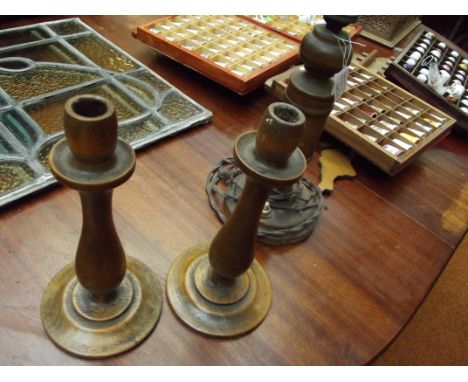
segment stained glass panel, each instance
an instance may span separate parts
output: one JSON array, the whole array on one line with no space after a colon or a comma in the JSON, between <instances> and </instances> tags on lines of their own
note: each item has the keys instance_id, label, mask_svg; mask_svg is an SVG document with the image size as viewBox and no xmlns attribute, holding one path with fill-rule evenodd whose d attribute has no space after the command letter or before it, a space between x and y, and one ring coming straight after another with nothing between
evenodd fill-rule
<instances>
[{"instance_id":1,"label":"stained glass panel","mask_svg":"<svg viewBox=\"0 0 468 382\"><path fill-rule=\"evenodd\" d=\"M149 134L152 134L158 131L164 125L163 122L154 117L151 117L131 124L123 125L119 126L119 136L128 142L136 141L143 138Z\"/></svg>"},{"instance_id":2,"label":"stained glass panel","mask_svg":"<svg viewBox=\"0 0 468 382\"><path fill-rule=\"evenodd\" d=\"M31 47L10 50L0 53L0 58L15 57L22 57L30 59L37 62L54 62L70 64L81 64L82 62L77 56L68 51L58 43L47 43Z\"/></svg>"},{"instance_id":3,"label":"stained glass panel","mask_svg":"<svg viewBox=\"0 0 468 382\"><path fill-rule=\"evenodd\" d=\"M87 29L82 25L74 20L70 20L70 21L61 22L50 24L49 27L56 33L60 35L69 35L87 31Z\"/></svg>"},{"instance_id":4,"label":"stained glass panel","mask_svg":"<svg viewBox=\"0 0 468 382\"><path fill-rule=\"evenodd\" d=\"M164 99L161 106L160 111L163 116L174 122L177 122L193 116L200 112L200 109L187 100L186 98L174 92L170 92Z\"/></svg>"},{"instance_id":5,"label":"stained glass panel","mask_svg":"<svg viewBox=\"0 0 468 382\"><path fill-rule=\"evenodd\" d=\"M129 77L120 77L118 79L120 83L151 107L155 107L160 99L154 94L154 90L143 82L143 83L137 80L135 80Z\"/></svg>"},{"instance_id":6,"label":"stained glass panel","mask_svg":"<svg viewBox=\"0 0 468 382\"><path fill-rule=\"evenodd\" d=\"M24 118L15 110L11 110L0 115L0 119L6 127L17 140L24 146L29 149L33 147L36 142L38 138L38 134L32 127L28 125Z\"/></svg>"},{"instance_id":7,"label":"stained glass panel","mask_svg":"<svg viewBox=\"0 0 468 382\"><path fill-rule=\"evenodd\" d=\"M114 48L106 44L100 39L92 35L91 35L81 37L67 40L68 42L85 55L97 65L109 71L122 72L127 72L135 70L137 66L133 61Z\"/></svg>"},{"instance_id":8,"label":"stained glass panel","mask_svg":"<svg viewBox=\"0 0 468 382\"><path fill-rule=\"evenodd\" d=\"M6 154L13 153L14 151L14 150L9 142L4 139L4 138L0 136L0 154Z\"/></svg>"},{"instance_id":9,"label":"stained glass panel","mask_svg":"<svg viewBox=\"0 0 468 382\"><path fill-rule=\"evenodd\" d=\"M44 143L38 154L38 159L40 163L44 168L48 170L49 169L48 158L49 153L54 144L59 140L59 138L55 138Z\"/></svg>"},{"instance_id":10,"label":"stained glass panel","mask_svg":"<svg viewBox=\"0 0 468 382\"><path fill-rule=\"evenodd\" d=\"M86 72L74 69L63 68L54 66L35 66L29 69L16 72L2 72L1 67L2 63L0 63L0 87L12 98L16 100L25 100L37 96L46 94L61 89L98 79L100 75L90 72Z\"/></svg>"},{"instance_id":11,"label":"stained glass panel","mask_svg":"<svg viewBox=\"0 0 468 382\"><path fill-rule=\"evenodd\" d=\"M50 36L45 31L39 28L30 28L25 30L24 29L7 31L1 34L0 43L0 48L6 47L24 43L36 41L48 38Z\"/></svg>"},{"instance_id":12,"label":"stained glass panel","mask_svg":"<svg viewBox=\"0 0 468 382\"><path fill-rule=\"evenodd\" d=\"M170 85L163 81L159 78L146 71L141 71L137 73L132 75L132 76L145 82L149 84L155 89L159 92L162 92L170 88Z\"/></svg>"},{"instance_id":13,"label":"stained glass panel","mask_svg":"<svg viewBox=\"0 0 468 382\"><path fill-rule=\"evenodd\" d=\"M29 183L34 179L34 174L32 170L26 165L22 163L16 162L0 162L0 196L1 196L9 191L13 190L24 184Z\"/></svg>"},{"instance_id":14,"label":"stained glass panel","mask_svg":"<svg viewBox=\"0 0 468 382\"><path fill-rule=\"evenodd\" d=\"M73 95L86 93L97 94L110 100L115 106L119 123L119 135L135 148L142 147L181 130L209 121L211 112L202 107L120 49L105 39L78 19L69 19L58 22L50 22L0 32L0 206L55 182L48 166L48 153L55 142L63 137L62 115L64 103Z\"/></svg>"}]
</instances>

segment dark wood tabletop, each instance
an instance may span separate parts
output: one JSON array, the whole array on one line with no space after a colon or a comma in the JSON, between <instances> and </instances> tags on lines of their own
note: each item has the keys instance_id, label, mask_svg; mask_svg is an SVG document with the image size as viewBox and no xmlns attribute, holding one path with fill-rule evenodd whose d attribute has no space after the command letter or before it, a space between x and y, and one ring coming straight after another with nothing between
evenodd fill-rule
<instances>
[{"instance_id":1,"label":"dark wood tabletop","mask_svg":"<svg viewBox=\"0 0 468 382\"><path fill-rule=\"evenodd\" d=\"M356 179L337 181L334 192L325 198L325 208L311 237L299 244L275 248L259 244L255 254L270 276L273 292L272 307L264 322L252 333L233 339L218 339L206 337L191 330L177 319L165 299L161 318L155 330L143 344L127 353L106 360L90 361L75 358L61 351L50 341L42 328L39 311L41 296L48 282L58 270L73 261L81 229L81 208L78 194L60 185L17 202L0 210L0 364L37 365L103 364L108 365L267 365L366 364L379 354L399 332L415 312L445 266L467 229L468 217L468 148L466 138L452 133L397 176L390 177L362 158L355 158ZM169 138L138 152L135 175L114 192L114 216L117 229L127 254L144 261L164 284L169 266L181 252L192 246L210 241L221 226L208 204L204 188L208 173L219 160L231 155L235 138L243 132L255 129L265 108L275 99L261 88L242 97L187 68L161 55L132 37L131 32L138 25L151 20L153 16L84 16L82 20L198 102L213 112L212 122ZM24 18L1 20L0 29L54 19L50 17ZM318 162L316 157L308 166L305 176L315 182L319 180ZM371 50L375 45L370 44L360 50Z\"/></svg>"}]
</instances>

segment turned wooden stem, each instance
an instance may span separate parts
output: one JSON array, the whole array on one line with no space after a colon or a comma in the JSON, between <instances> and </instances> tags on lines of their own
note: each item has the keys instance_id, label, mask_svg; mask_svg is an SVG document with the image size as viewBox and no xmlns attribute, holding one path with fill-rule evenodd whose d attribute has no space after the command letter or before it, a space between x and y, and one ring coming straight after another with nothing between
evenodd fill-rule
<instances>
[{"instance_id":1,"label":"turned wooden stem","mask_svg":"<svg viewBox=\"0 0 468 382\"><path fill-rule=\"evenodd\" d=\"M314 152L320 139L322 133L325 127L328 117L333 108L334 100L331 100L325 112L316 115L310 114L306 114L306 121L304 125L303 133L299 142L299 147L302 151L309 162L313 157Z\"/></svg>"},{"instance_id":2,"label":"turned wooden stem","mask_svg":"<svg viewBox=\"0 0 468 382\"><path fill-rule=\"evenodd\" d=\"M258 226L265 202L272 187L270 187L247 178L245 184L242 195L237 204L236 208L230 218L221 229L212 241L209 252L210 263L215 272L221 276L233 278L241 275L249 268L254 258L254 250L256 239Z\"/></svg>"},{"instance_id":3,"label":"turned wooden stem","mask_svg":"<svg viewBox=\"0 0 468 382\"><path fill-rule=\"evenodd\" d=\"M232 278L238 277L248 270L254 259L254 248L256 240L258 227L264 206L270 191L274 187L286 187L296 182L302 175L304 171L305 161L297 146L305 119L303 113L297 108L285 103L278 102L270 105L265 112L257 132L244 133L236 142L234 149L234 156L238 164L246 175L246 180L243 192L231 216L218 233L213 240L209 252L209 260L213 271L211 276L214 284L217 277Z\"/></svg>"},{"instance_id":4,"label":"turned wooden stem","mask_svg":"<svg viewBox=\"0 0 468 382\"><path fill-rule=\"evenodd\" d=\"M112 293L119 285L125 276L126 268L125 254L114 225L112 214L112 190L106 191L81 191L80 196L82 205L83 217L83 222L81 235L76 255L75 264L76 275L80 283L94 295L99 299L101 295Z\"/></svg>"},{"instance_id":5,"label":"turned wooden stem","mask_svg":"<svg viewBox=\"0 0 468 382\"><path fill-rule=\"evenodd\" d=\"M297 70L291 74L285 94L286 100L303 111L306 117L306 121L300 141L299 146L308 161L312 159L315 148L325 127L328 116L333 108L334 101L332 77L342 69L343 65L347 65L351 61L352 52L346 52L348 61L344 63L343 50L344 43L340 43L338 39L344 41L349 40L349 36L341 29L358 18L347 16L325 16L326 25L316 25L313 30L305 35L301 42L300 51L300 57L304 63L305 71ZM352 49L350 44L347 49Z\"/></svg>"},{"instance_id":6,"label":"turned wooden stem","mask_svg":"<svg viewBox=\"0 0 468 382\"><path fill-rule=\"evenodd\" d=\"M106 99L93 95L79 95L69 99L65 104L64 125L66 140L58 143L51 152L51 170L60 182L65 185L79 191L81 201L83 218L82 229L75 260L75 271L80 284L89 291L95 302L101 301L118 288L125 276L126 266L125 254L114 225L112 213L112 190L127 180L135 169L135 155L131 147L117 138L117 119L114 106Z\"/></svg>"}]
</instances>

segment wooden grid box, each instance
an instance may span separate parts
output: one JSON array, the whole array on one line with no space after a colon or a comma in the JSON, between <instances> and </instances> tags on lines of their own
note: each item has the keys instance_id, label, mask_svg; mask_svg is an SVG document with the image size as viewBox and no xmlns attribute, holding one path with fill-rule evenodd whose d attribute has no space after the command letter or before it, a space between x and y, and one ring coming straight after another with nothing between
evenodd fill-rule
<instances>
[{"instance_id":1,"label":"wooden grid box","mask_svg":"<svg viewBox=\"0 0 468 382\"><path fill-rule=\"evenodd\" d=\"M298 50L300 45L291 38L286 37L254 22L246 17L236 16L170 16L160 18L138 27L133 36L177 61L195 70L242 95L246 94L262 85L267 78L283 71L290 66L299 62Z\"/></svg>"},{"instance_id":2,"label":"wooden grid box","mask_svg":"<svg viewBox=\"0 0 468 382\"><path fill-rule=\"evenodd\" d=\"M354 63L350 67L347 89L342 96L335 101L335 107L328 119L325 130L347 145L390 175L396 174L415 160L428 148L434 145L449 133L452 125L456 122L453 118L401 88L361 66ZM287 72L268 80L264 86L274 95L283 99L291 69Z\"/></svg>"},{"instance_id":3,"label":"wooden grid box","mask_svg":"<svg viewBox=\"0 0 468 382\"><path fill-rule=\"evenodd\" d=\"M357 65L350 67L347 91L335 102L335 107L328 120L326 130L372 162L390 175L394 175L411 163L426 149L447 135L455 121L446 114L434 108L429 104L381 77L376 75L363 67Z\"/></svg>"}]
</instances>

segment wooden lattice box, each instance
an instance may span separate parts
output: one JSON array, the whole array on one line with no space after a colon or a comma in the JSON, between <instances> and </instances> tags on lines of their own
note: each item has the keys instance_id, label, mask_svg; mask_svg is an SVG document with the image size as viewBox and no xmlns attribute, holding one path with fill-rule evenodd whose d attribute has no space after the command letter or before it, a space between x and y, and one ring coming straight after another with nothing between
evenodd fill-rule
<instances>
[{"instance_id":1,"label":"wooden lattice box","mask_svg":"<svg viewBox=\"0 0 468 382\"><path fill-rule=\"evenodd\" d=\"M138 27L133 36L177 61L195 70L240 94L245 94L263 85L264 81L271 76L281 72L291 65L299 62L298 52L299 44L295 41L256 23L248 18L239 16L170 16L160 18Z\"/></svg>"},{"instance_id":2,"label":"wooden lattice box","mask_svg":"<svg viewBox=\"0 0 468 382\"><path fill-rule=\"evenodd\" d=\"M389 174L394 175L411 163L422 154L424 150L438 142L450 132L450 128L456 122L451 117L418 98L381 77L358 65L351 65L350 69L347 88L343 95L335 101L335 106L327 122L325 130L349 146L361 155ZM289 77L289 72L266 81L266 89L282 99Z\"/></svg>"},{"instance_id":3,"label":"wooden lattice box","mask_svg":"<svg viewBox=\"0 0 468 382\"><path fill-rule=\"evenodd\" d=\"M364 37L377 42L385 46L392 48L421 23L419 16L409 15L361 15L358 20L362 27L360 34Z\"/></svg>"}]
</instances>

